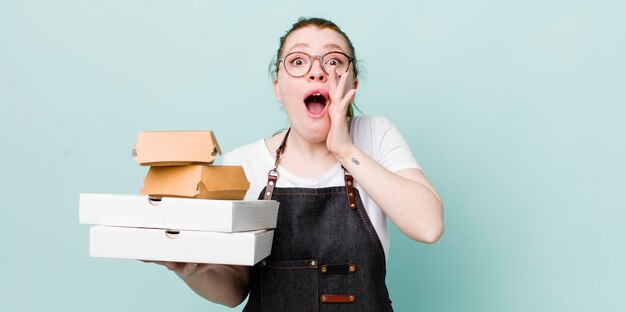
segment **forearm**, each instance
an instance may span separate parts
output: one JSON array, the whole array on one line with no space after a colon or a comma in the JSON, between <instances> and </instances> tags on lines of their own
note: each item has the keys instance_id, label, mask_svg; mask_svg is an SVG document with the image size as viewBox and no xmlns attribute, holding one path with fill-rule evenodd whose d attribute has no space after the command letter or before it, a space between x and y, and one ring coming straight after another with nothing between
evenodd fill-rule
<instances>
[{"instance_id":1,"label":"forearm","mask_svg":"<svg viewBox=\"0 0 626 312\"><path fill-rule=\"evenodd\" d=\"M349 172L370 197L375 201L398 228L406 235L415 240L428 243L432 243L438 240L443 231L443 206L436 192L419 170L405 170L398 173L391 172L352 145L343 155L336 155L339 161Z\"/></svg>"},{"instance_id":2,"label":"forearm","mask_svg":"<svg viewBox=\"0 0 626 312\"><path fill-rule=\"evenodd\" d=\"M193 277L181 277L193 291L202 297L210 301L231 307L236 307L245 299L248 293L249 286L248 267L243 267L220 265L211 265L210 269L203 273Z\"/></svg>"}]
</instances>

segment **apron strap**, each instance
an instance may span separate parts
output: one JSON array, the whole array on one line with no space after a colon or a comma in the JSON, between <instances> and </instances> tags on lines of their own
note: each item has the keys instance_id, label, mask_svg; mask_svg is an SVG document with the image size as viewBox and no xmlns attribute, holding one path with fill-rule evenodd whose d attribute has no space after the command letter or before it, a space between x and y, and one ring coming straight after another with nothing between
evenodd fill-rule
<instances>
[{"instance_id":1,"label":"apron strap","mask_svg":"<svg viewBox=\"0 0 626 312\"><path fill-rule=\"evenodd\" d=\"M348 201L349 207L353 210L357 209L354 191L354 183L352 175L342 166L342 168L344 172L345 183L347 196L348 196Z\"/></svg>"},{"instance_id":2,"label":"apron strap","mask_svg":"<svg viewBox=\"0 0 626 312\"><path fill-rule=\"evenodd\" d=\"M281 156L284 150L287 138L290 132L291 128L290 127L287 131L276 152L274 167L268 172L268 180L265 191L264 196L264 200L271 200L273 193L274 188L279 177L279 172L278 174L277 167Z\"/></svg>"}]
</instances>

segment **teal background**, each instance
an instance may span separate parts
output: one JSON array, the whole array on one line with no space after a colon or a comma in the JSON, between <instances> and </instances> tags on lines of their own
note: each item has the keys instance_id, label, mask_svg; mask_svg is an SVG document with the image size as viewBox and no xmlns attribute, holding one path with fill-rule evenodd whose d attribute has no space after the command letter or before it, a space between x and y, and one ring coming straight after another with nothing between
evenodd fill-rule
<instances>
[{"instance_id":1,"label":"teal background","mask_svg":"<svg viewBox=\"0 0 626 312\"><path fill-rule=\"evenodd\" d=\"M336 21L352 39L365 70L356 100L365 114L385 115L402 131L424 170L444 199L446 232L437 245L416 244L393 228L387 281L396 311L625 311L626 216L624 199L626 111L626 1L374 1L256 2L228 1L52 1L4 0L0 2L0 208L0 310L9 311L232 311L196 297L174 274L158 266L130 260L88 258L88 225L78 225L78 195L84 192L138 194L146 170L129 159L137 132L144 130L213 129L224 151L256 140L286 125L286 118L274 98L267 67L277 48L279 38L299 16L322 16Z\"/></svg>"}]
</instances>

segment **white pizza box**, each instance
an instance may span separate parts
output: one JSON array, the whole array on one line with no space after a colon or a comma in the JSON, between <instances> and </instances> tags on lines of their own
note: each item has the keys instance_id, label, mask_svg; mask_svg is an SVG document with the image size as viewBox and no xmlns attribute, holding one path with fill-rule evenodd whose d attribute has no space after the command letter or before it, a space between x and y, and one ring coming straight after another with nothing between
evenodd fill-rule
<instances>
[{"instance_id":1,"label":"white pizza box","mask_svg":"<svg viewBox=\"0 0 626 312\"><path fill-rule=\"evenodd\" d=\"M272 200L217 200L163 197L156 200L144 195L88 194L80 194L79 205L79 223L84 224L135 227L222 232L226 233L266 229L271 229L276 227L279 203Z\"/></svg>"},{"instance_id":2,"label":"white pizza box","mask_svg":"<svg viewBox=\"0 0 626 312\"><path fill-rule=\"evenodd\" d=\"M206 232L202 231L180 231L156 229L103 226L97 225L90 228L90 256L94 257L183 262L243 265L251 266L270 255L274 230L261 230L245 232L231 233Z\"/></svg>"}]
</instances>

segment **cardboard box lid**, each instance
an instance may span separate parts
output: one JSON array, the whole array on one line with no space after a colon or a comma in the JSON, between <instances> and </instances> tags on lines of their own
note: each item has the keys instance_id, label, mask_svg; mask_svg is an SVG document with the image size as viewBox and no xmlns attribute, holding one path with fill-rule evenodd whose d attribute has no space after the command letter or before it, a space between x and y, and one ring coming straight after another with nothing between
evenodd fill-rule
<instances>
[{"instance_id":1,"label":"cardboard box lid","mask_svg":"<svg viewBox=\"0 0 626 312\"><path fill-rule=\"evenodd\" d=\"M144 180L144 186L140 193L150 195L171 196L194 197L200 193L202 186L209 192L230 191L241 191L245 194L250 185L241 166L218 166L196 165L190 165L188 166L167 166L151 167Z\"/></svg>"},{"instance_id":2,"label":"cardboard box lid","mask_svg":"<svg viewBox=\"0 0 626 312\"><path fill-rule=\"evenodd\" d=\"M275 228L279 206L278 202L273 200L223 200L188 198L163 197L159 200L150 200L148 196L142 195L100 194L80 194L79 201L79 223L84 224L92 224L112 226L185 230L220 232L236 232Z\"/></svg>"},{"instance_id":3,"label":"cardboard box lid","mask_svg":"<svg viewBox=\"0 0 626 312\"><path fill-rule=\"evenodd\" d=\"M133 160L143 166L165 166L178 165L201 164L210 164L222 153L213 131L145 131L139 133L137 139L132 155Z\"/></svg>"},{"instance_id":4,"label":"cardboard box lid","mask_svg":"<svg viewBox=\"0 0 626 312\"><path fill-rule=\"evenodd\" d=\"M274 231L255 231L236 233L221 233L198 231L183 231L142 228L114 227L97 225L90 228L89 253L91 257L131 259L203 263L214 263L252 266L271 254Z\"/></svg>"}]
</instances>

